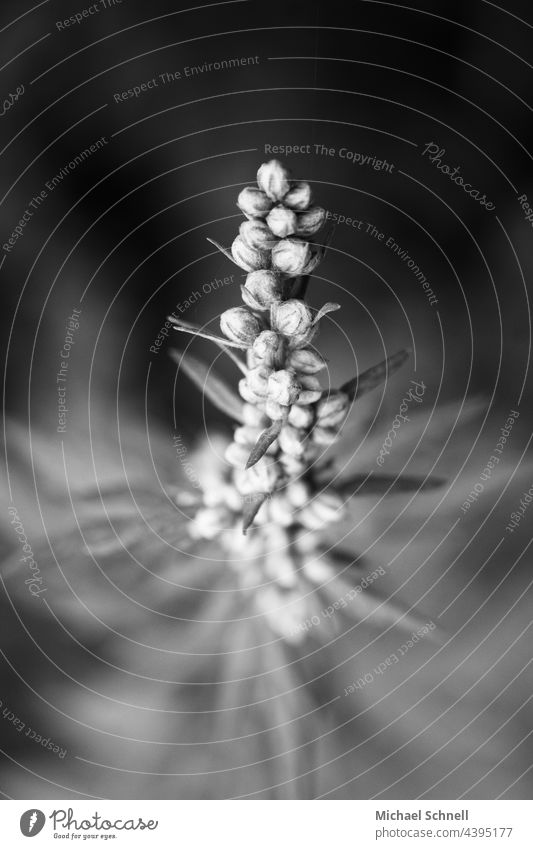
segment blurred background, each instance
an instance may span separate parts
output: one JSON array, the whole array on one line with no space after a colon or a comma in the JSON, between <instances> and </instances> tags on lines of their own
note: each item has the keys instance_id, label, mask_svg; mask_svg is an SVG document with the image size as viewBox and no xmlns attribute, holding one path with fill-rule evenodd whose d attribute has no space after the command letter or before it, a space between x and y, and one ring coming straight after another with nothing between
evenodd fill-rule
<instances>
[{"instance_id":1,"label":"blurred background","mask_svg":"<svg viewBox=\"0 0 533 849\"><path fill-rule=\"evenodd\" d=\"M21 3L4 0L1 12L1 333L5 419L3 460L0 790L6 798L370 798L528 798L531 793L530 517L527 512L512 532L505 529L533 482L529 448L531 436L530 316L532 168L531 10L526 2L380 2L218 2L181 9L169 0ZM386 470L441 474L450 483L444 494L358 503L342 535L344 548L365 555L359 569L387 566L380 592L438 624L439 640L414 647L394 669L348 697L342 690L395 652L407 637L370 619L311 634L303 645L285 646L256 613L249 594L238 591L216 547L193 551L174 494L192 484L176 451L177 436L193 466L200 441L229 433L230 423L178 373L168 350L191 342L164 327L170 312L217 332L219 313L238 302L242 273L207 242L209 236L228 246L242 218L235 197L273 153L313 186L317 200L338 221L329 252L309 290L313 307L331 299L342 304L319 338L335 386L402 346L413 347L410 364L354 415L354 430L343 473L371 465L411 378L425 382L427 394ZM190 348L236 383L235 368L206 342L193 341ZM513 410L513 421L498 468L480 479ZM460 506L482 480L482 491L465 512ZM471 194L450 177L461 174Z\"/></svg>"}]
</instances>

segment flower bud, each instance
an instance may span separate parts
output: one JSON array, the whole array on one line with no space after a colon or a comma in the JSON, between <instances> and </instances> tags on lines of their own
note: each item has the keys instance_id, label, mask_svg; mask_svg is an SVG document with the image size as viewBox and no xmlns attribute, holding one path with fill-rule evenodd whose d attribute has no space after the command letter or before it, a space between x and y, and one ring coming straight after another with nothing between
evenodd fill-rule
<instances>
[{"instance_id":1,"label":"flower bud","mask_svg":"<svg viewBox=\"0 0 533 849\"><path fill-rule=\"evenodd\" d=\"M230 524L231 517L228 511L224 506L210 508L202 508L198 510L191 525L190 529L192 536L196 538L213 539L225 528Z\"/></svg>"},{"instance_id":2,"label":"flower bud","mask_svg":"<svg viewBox=\"0 0 533 849\"><path fill-rule=\"evenodd\" d=\"M285 196L283 200L284 205L296 210L304 210L308 208L312 200L312 192L310 184L302 181L294 181L289 191Z\"/></svg>"},{"instance_id":3,"label":"flower bud","mask_svg":"<svg viewBox=\"0 0 533 849\"><path fill-rule=\"evenodd\" d=\"M227 462L236 468L244 469L250 452L248 447L237 442L233 442L228 445L224 455Z\"/></svg>"},{"instance_id":4,"label":"flower bud","mask_svg":"<svg viewBox=\"0 0 533 849\"><path fill-rule=\"evenodd\" d=\"M314 420L314 410L309 406L303 406L299 404L293 404L291 407L288 417L288 422L296 428L305 429L309 428L312 424Z\"/></svg>"},{"instance_id":5,"label":"flower bud","mask_svg":"<svg viewBox=\"0 0 533 849\"><path fill-rule=\"evenodd\" d=\"M318 331L318 327L314 324L305 334L300 334L295 336L290 339L290 346L293 348L305 347L308 343L312 341Z\"/></svg>"},{"instance_id":6,"label":"flower bud","mask_svg":"<svg viewBox=\"0 0 533 849\"><path fill-rule=\"evenodd\" d=\"M298 214L297 219L297 227L295 232L301 236L311 236L318 232L323 225L326 219L326 210L319 206L314 206L309 209ZM274 210L272 210L271 215Z\"/></svg>"},{"instance_id":7,"label":"flower bud","mask_svg":"<svg viewBox=\"0 0 533 849\"><path fill-rule=\"evenodd\" d=\"M304 459L293 457L286 453L282 453L279 458L279 460L286 474L293 478L295 478L303 474L306 470L308 465Z\"/></svg>"},{"instance_id":8,"label":"flower bud","mask_svg":"<svg viewBox=\"0 0 533 849\"><path fill-rule=\"evenodd\" d=\"M312 327L313 322L311 310L306 305L303 301L296 299L290 299L272 307L272 325L274 329L285 336L291 337L304 334Z\"/></svg>"},{"instance_id":9,"label":"flower bud","mask_svg":"<svg viewBox=\"0 0 533 849\"><path fill-rule=\"evenodd\" d=\"M242 408L244 424L249 427L263 429L269 425L268 417L263 413L253 404L245 403Z\"/></svg>"},{"instance_id":10,"label":"flower bud","mask_svg":"<svg viewBox=\"0 0 533 849\"><path fill-rule=\"evenodd\" d=\"M269 226L262 219L251 219L241 223L239 230L240 235L246 244L250 247L261 250L271 250L278 240L273 234Z\"/></svg>"},{"instance_id":11,"label":"flower bud","mask_svg":"<svg viewBox=\"0 0 533 849\"><path fill-rule=\"evenodd\" d=\"M261 165L257 173L257 180L259 188L273 201L281 201L290 189L289 173L288 169L278 160L274 159Z\"/></svg>"},{"instance_id":12,"label":"flower bud","mask_svg":"<svg viewBox=\"0 0 533 849\"><path fill-rule=\"evenodd\" d=\"M240 469L235 472L234 477L235 486L242 495L253 494L259 492L273 492L283 475L282 469L278 463L267 457L263 457L252 467L248 469Z\"/></svg>"},{"instance_id":13,"label":"flower bud","mask_svg":"<svg viewBox=\"0 0 533 849\"><path fill-rule=\"evenodd\" d=\"M312 404L316 402L321 398L322 390L320 383L317 377L313 375L301 375L299 379L301 387L301 391L298 399L299 403L303 405Z\"/></svg>"},{"instance_id":14,"label":"flower bud","mask_svg":"<svg viewBox=\"0 0 533 849\"><path fill-rule=\"evenodd\" d=\"M308 272L303 271L314 262L314 255L309 243L295 238L289 238L279 241L272 250L272 264L274 268L290 277L298 276Z\"/></svg>"},{"instance_id":15,"label":"flower bud","mask_svg":"<svg viewBox=\"0 0 533 849\"><path fill-rule=\"evenodd\" d=\"M279 370L270 373L268 380L268 400L273 401L283 406L288 406L296 402L299 396L301 387L294 371L290 370Z\"/></svg>"},{"instance_id":16,"label":"flower bud","mask_svg":"<svg viewBox=\"0 0 533 849\"><path fill-rule=\"evenodd\" d=\"M269 251L260 250L249 246L244 240L240 234L234 240L231 247L231 253L234 261L238 266L246 271L251 271L268 267L270 263L270 255Z\"/></svg>"},{"instance_id":17,"label":"flower bud","mask_svg":"<svg viewBox=\"0 0 533 849\"><path fill-rule=\"evenodd\" d=\"M247 277L246 282L242 290L242 296L244 301L250 308L258 310L266 310L273 304L281 301L282 293L282 284L278 275L273 272L266 269L261 269L250 273Z\"/></svg>"},{"instance_id":18,"label":"flower bud","mask_svg":"<svg viewBox=\"0 0 533 849\"><path fill-rule=\"evenodd\" d=\"M296 428L286 424L281 430L278 439L279 446L282 451L292 457L299 458L303 457L305 449L305 439L306 435L305 431Z\"/></svg>"},{"instance_id":19,"label":"flower bud","mask_svg":"<svg viewBox=\"0 0 533 849\"><path fill-rule=\"evenodd\" d=\"M243 213L248 219L257 218L265 218L272 207L273 203L262 190L252 186L243 188L238 197L237 204Z\"/></svg>"},{"instance_id":20,"label":"flower bud","mask_svg":"<svg viewBox=\"0 0 533 849\"><path fill-rule=\"evenodd\" d=\"M252 447L255 443L259 434L261 433L261 429L259 428L247 426L236 427L233 436L234 442L245 447Z\"/></svg>"},{"instance_id":21,"label":"flower bud","mask_svg":"<svg viewBox=\"0 0 533 849\"><path fill-rule=\"evenodd\" d=\"M228 483L224 487L223 491L224 497L224 502L228 508L236 513L240 514L242 510L242 497L233 484Z\"/></svg>"},{"instance_id":22,"label":"flower bud","mask_svg":"<svg viewBox=\"0 0 533 849\"><path fill-rule=\"evenodd\" d=\"M269 517L271 522L275 523L276 526L287 527L293 523L293 518L294 508L289 502L285 493L279 493L278 491L270 501L268 507Z\"/></svg>"},{"instance_id":23,"label":"flower bud","mask_svg":"<svg viewBox=\"0 0 533 849\"><path fill-rule=\"evenodd\" d=\"M267 398L265 405L265 411L267 416L273 421L278 421L286 418L288 414L289 410L289 406L285 405L282 405L276 401L270 400Z\"/></svg>"},{"instance_id":24,"label":"flower bud","mask_svg":"<svg viewBox=\"0 0 533 849\"><path fill-rule=\"evenodd\" d=\"M287 497L292 506L299 508L302 507L310 501L310 489L308 484L300 480L298 481L294 481L289 484L286 489Z\"/></svg>"},{"instance_id":25,"label":"flower bud","mask_svg":"<svg viewBox=\"0 0 533 849\"><path fill-rule=\"evenodd\" d=\"M246 350L246 364L249 369L254 368L261 363L257 361L257 359L253 353L253 346Z\"/></svg>"},{"instance_id":26,"label":"flower bud","mask_svg":"<svg viewBox=\"0 0 533 849\"><path fill-rule=\"evenodd\" d=\"M321 399L317 404L316 410L317 414L317 422L320 427L327 428L336 428L340 426L348 414L350 403L349 397L345 393L340 391L336 391Z\"/></svg>"},{"instance_id":27,"label":"flower bud","mask_svg":"<svg viewBox=\"0 0 533 849\"><path fill-rule=\"evenodd\" d=\"M215 485L203 490L203 502L206 507L215 507L225 503L225 487L221 480Z\"/></svg>"},{"instance_id":28,"label":"flower bud","mask_svg":"<svg viewBox=\"0 0 533 849\"><path fill-rule=\"evenodd\" d=\"M313 374L319 371L325 367L326 363L322 356L317 352L308 348L302 348L290 351L287 361L287 365L300 373L309 374Z\"/></svg>"},{"instance_id":29,"label":"flower bud","mask_svg":"<svg viewBox=\"0 0 533 849\"><path fill-rule=\"evenodd\" d=\"M334 444L339 437L338 430L334 428L324 428L316 425L312 432L312 438L316 445L327 446Z\"/></svg>"},{"instance_id":30,"label":"flower bud","mask_svg":"<svg viewBox=\"0 0 533 849\"><path fill-rule=\"evenodd\" d=\"M284 343L283 337L274 331L270 330L265 330L260 333L258 337L254 340L252 351L255 358L267 365L271 365L275 362L281 359Z\"/></svg>"},{"instance_id":31,"label":"flower bud","mask_svg":"<svg viewBox=\"0 0 533 849\"><path fill-rule=\"evenodd\" d=\"M221 315L220 324L222 332L231 340L245 346L251 346L261 331L261 326L259 320L247 309L243 307L229 308Z\"/></svg>"},{"instance_id":32,"label":"flower bud","mask_svg":"<svg viewBox=\"0 0 533 849\"><path fill-rule=\"evenodd\" d=\"M331 564L319 555L321 554L315 550L313 553L315 556L307 560L302 566L302 573L313 583L319 587L331 580Z\"/></svg>"},{"instance_id":33,"label":"flower bud","mask_svg":"<svg viewBox=\"0 0 533 849\"><path fill-rule=\"evenodd\" d=\"M299 216L293 211L283 206L275 206L269 213L267 217L266 222L274 235L280 238L284 238L296 232L299 225Z\"/></svg>"},{"instance_id":34,"label":"flower bud","mask_svg":"<svg viewBox=\"0 0 533 849\"><path fill-rule=\"evenodd\" d=\"M298 517L301 523L306 527L313 530L335 522L342 518L344 514L344 504L343 500L337 493L330 491L320 493L307 505L299 512Z\"/></svg>"},{"instance_id":35,"label":"flower bud","mask_svg":"<svg viewBox=\"0 0 533 849\"><path fill-rule=\"evenodd\" d=\"M255 405L264 400L264 397L256 394L250 387L247 382L247 378L242 378L238 384L238 388L240 396L247 402L250 404Z\"/></svg>"},{"instance_id":36,"label":"flower bud","mask_svg":"<svg viewBox=\"0 0 533 849\"><path fill-rule=\"evenodd\" d=\"M270 398L270 384L269 380L272 374L274 373L272 369L263 365L261 365L248 372L246 379L247 384L253 393L262 398L265 398L268 394Z\"/></svg>"}]
</instances>

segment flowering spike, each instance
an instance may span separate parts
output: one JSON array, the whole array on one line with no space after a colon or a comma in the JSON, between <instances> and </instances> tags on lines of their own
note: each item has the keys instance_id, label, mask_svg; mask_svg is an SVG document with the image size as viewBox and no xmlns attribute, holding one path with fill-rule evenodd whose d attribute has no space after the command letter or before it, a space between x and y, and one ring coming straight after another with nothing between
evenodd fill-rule
<instances>
[{"instance_id":1,"label":"flowering spike","mask_svg":"<svg viewBox=\"0 0 533 849\"><path fill-rule=\"evenodd\" d=\"M244 543L234 533L241 525L244 536L264 503L253 541L246 542L246 550L265 575L259 576L273 591L296 592L299 580L299 563L306 570L305 558L321 567L310 572L327 586L335 576L335 563L326 557L320 533L346 515L346 502L353 494L377 495L431 488L442 483L436 479L396 478L379 476L357 477L338 483L330 446L339 445L339 437L355 399L380 384L407 360L408 352L404 349L335 390L324 390L317 375L325 366L325 360L312 346L321 319L341 306L329 301L317 310L303 302L311 274L327 253L335 228L329 227L319 241L313 238L326 222L327 211L312 203L311 188L308 182L293 181L286 167L275 159L261 165L257 174L258 187L249 185L240 192L237 203L245 217L229 251L210 238L212 244L248 274L240 290L244 304L226 309L220 317L220 326L228 341L207 336L222 347L229 345L246 350L246 364L234 357L244 376L238 383L239 398L204 367L187 358L190 375L218 407L233 412L242 425L234 430L233 441L219 453L224 459L221 471L210 471L190 532L193 538L218 539L233 561ZM276 628L287 640L301 639L290 631L292 604L281 604L274 598L273 610L284 609L284 624ZM175 322L187 332L194 332L193 326Z\"/></svg>"}]
</instances>

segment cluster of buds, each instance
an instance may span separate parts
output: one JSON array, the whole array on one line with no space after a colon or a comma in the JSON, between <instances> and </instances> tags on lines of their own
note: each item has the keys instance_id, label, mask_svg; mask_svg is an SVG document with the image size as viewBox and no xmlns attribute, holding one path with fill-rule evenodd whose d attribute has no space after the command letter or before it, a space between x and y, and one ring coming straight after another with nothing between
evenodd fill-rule
<instances>
[{"instance_id":1,"label":"cluster of buds","mask_svg":"<svg viewBox=\"0 0 533 849\"><path fill-rule=\"evenodd\" d=\"M241 289L244 306L230 309L223 313L220 322L222 331L229 341L247 350L247 375L240 381L239 392L247 406L248 422L237 432L226 458L238 469L253 466L266 454L277 457L277 481L283 481L285 476L299 474L313 458L313 446L309 436L315 421L314 405L323 397L317 374L326 364L310 345L318 330L318 318L337 305L328 305L316 316L303 300L291 296L291 287L296 277L309 274L317 265L322 255L320 247L307 240L323 226L326 210L312 204L311 186L304 182L291 182L287 169L276 160L261 165L257 175L258 187L247 187L239 194L238 205L246 217L231 248L232 259L249 274ZM237 477L239 488L249 488L251 475Z\"/></svg>"},{"instance_id":2,"label":"cluster of buds","mask_svg":"<svg viewBox=\"0 0 533 849\"><path fill-rule=\"evenodd\" d=\"M315 470L326 448L336 441L356 394L370 389L404 361L406 352L400 352L362 375L337 390L323 389L318 376L327 363L314 346L320 320L340 306L329 302L314 311L302 298L307 278L324 254L324 246L310 240L325 222L325 210L313 204L310 184L291 180L288 170L275 159L259 167L256 186L244 188L239 194L238 205L245 216L230 251L213 243L248 274L241 288L243 305L226 310L219 319L223 337L209 336L180 321L178 329L195 332L220 344L245 351L246 361L236 358L243 375L238 387L241 402L230 389L235 418L241 422L225 452L226 469L204 489L203 504L197 512L192 532L195 537L213 538L224 531L231 535L239 523L245 532L253 521L263 533L266 527L282 529L293 535L304 529L310 533L344 516L344 499L333 484L324 489Z\"/></svg>"},{"instance_id":3,"label":"cluster of buds","mask_svg":"<svg viewBox=\"0 0 533 849\"><path fill-rule=\"evenodd\" d=\"M315 311L304 300L308 277L323 257L325 246L312 241L326 220L325 210L312 204L311 188L307 182L292 181L286 168L274 159L258 168L257 186L247 187L239 193L238 204L245 217L230 250L212 242L247 274L241 289L243 305L226 310L220 317L221 336L211 335L187 322L172 318L177 329L215 341L232 358L243 374L236 391L210 375L210 369L191 356L176 358L211 401L238 421L232 442L196 468L203 497L193 500L196 510L189 529L194 539L215 540L230 555L229 563L240 571L243 582L263 587L256 592L257 600L275 629L288 640L301 633L307 609L297 585L300 578L320 584L331 576L326 563L321 530L343 518L353 482L336 482L326 451L336 440L354 401L387 379L407 359L408 351L402 350L334 390L323 388L318 376L327 364L314 345L322 317L340 307L330 302ZM256 526L250 540L242 537L252 523ZM234 354L233 347L245 352L245 359ZM387 479L376 485L390 485Z\"/></svg>"},{"instance_id":4,"label":"cluster of buds","mask_svg":"<svg viewBox=\"0 0 533 849\"><path fill-rule=\"evenodd\" d=\"M347 394L342 412L339 394L324 393L317 375L327 365L313 345L320 319L339 305L328 303L316 312L296 295L299 282L315 269L323 255L323 247L311 241L326 219L325 209L312 204L312 187L306 182L291 180L288 170L278 161L273 160L259 167L256 187L247 187L239 193L238 205L245 216L230 251L221 250L248 274L241 288L243 305L226 310L220 318L221 331L230 344L246 351L245 376L239 381L239 393L243 401L242 422L224 456L231 469L230 479L213 488L198 515L194 533L213 538L217 526L231 528L235 513L240 511L242 520L242 500L251 504L258 497L257 520L280 527L297 525L313 529L331 520L332 509L342 514L342 499L320 494L313 485L309 472L334 429L338 430L350 404Z\"/></svg>"},{"instance_id":5,"label":"cluster of buds","mask_svg":"<svg viewBox=\"0 0 533 849\"><path fill-rule=\"evenodd\" d=\"M326 211L321 207L312 204L312 194L309 182L291 181L288 170L277 160L273 160L259 167L256 186L245 187L239 194L237 204L246 217L231 247L231 253L235 263L245 271L271 270L271 278L279 283L277 290L272 292L272 303L280 300L282 280L310 274L322 259L320 247L308 240L321 229L326 219ZM246 287L252 289L257 283L247 280Z\"/></svg>"}]
</instances>

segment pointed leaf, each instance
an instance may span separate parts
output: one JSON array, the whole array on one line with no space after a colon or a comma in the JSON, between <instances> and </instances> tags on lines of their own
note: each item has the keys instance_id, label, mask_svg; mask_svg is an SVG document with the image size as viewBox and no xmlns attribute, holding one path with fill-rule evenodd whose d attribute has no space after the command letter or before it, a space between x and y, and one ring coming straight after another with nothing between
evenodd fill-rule
<instances>
[{"instance_id":1,"label":"pointed leaf","mask_svg":"<svg viewBox=\"0 0 533 849\"><path fill-rule=\"evenodd\" d=\"M359 496L368 496L389 494L390 495L434 489L444 485L445 480L437 477L430 478L408 475L403 476L385 475L357 475L335 485L335 489L344 497Z\"/></svg>"},{"instance_id":2,"label":"pointed leaf","mask_svg":"<svg viewBox=\"0 0 533 849\"><path fill-rule=\"evenodd\" d=\"M376 366L370 368L360 375L356 375L353 379L341 386L341 391L347 393L352 401L353 401L375 388L382 383L403 365L410 355L410 349L402 349Z\"/></svg>"},{"instance_id":3,"label":"pointed leaf","mask_svg":"<svg viewBox=\"0 0 533 849\"><path fill-rule=\"evenodd\" d=\"M212 244L230 260L235 264L236 264L234 259L229 249L224 248L222 245L215 240L207 236L207 240Z\"/></svg>"},{"instance_id":4,"label":"pointed leaf","mask_svg":"<svg viewBox=\"0 0 533 849\"><path fill-rule=\"evenodd\" d=\"M168 320L174 325L174 329L183 332L206 339L206 340L213 341L221 347L233 347L241 349L245 349L247 346L236 343L215 335L206 333L196 325L192 323L186 322L173 316L168 316Z\"/></svg>"},{"instance_id":5,"label":"pointed leaf","mask_svg":"<svg viewBox=\"0 0 533 849\"><path fill-rule=\"evenodd\" d=\"M340 309L340 304L335 303L331 302L326 302L318 311L312 322L313 324L317 324L323 316L329 313L336 311Z\"/></svg>"},{"instance_id":6,"label":"pointed leaf","mask_svg":"<svg viewBox=\"0 0 533 849\"><path fill-rule=\"evenodd\" d=\"M189 353L185 354L172 349L170 353L173 360L184 370L186 374L217 408L241 423L243 422L242 408L243 403L237 394L220 378L216 376L208 366Z\"/></svg>"},{"instance_id":7,"label":"pointed leaf","mask_svg":"<svg viewBox=\"0 0 533 849\"><path fill-rule=\"evenodd\" d=\"M259 492L248 495L244 500L243 509L243 534L246 535L248 529L251 525L260 508L269 495L268 493L263 492Z\"/></svg>"},{"instance_id":8,"label":"pointed leaf","mask_svg":"<svg viewBox=\"0 0 533 849\"><path fill-rule=\"evenodd\" d=\"M280 419L274 422L268 429L264 430L258 439L249 457L245 469L250 468L257 463L266 452L271 444L272 444L279 434L281 430L283 420Z\"/></svg>"}]
</instances>

